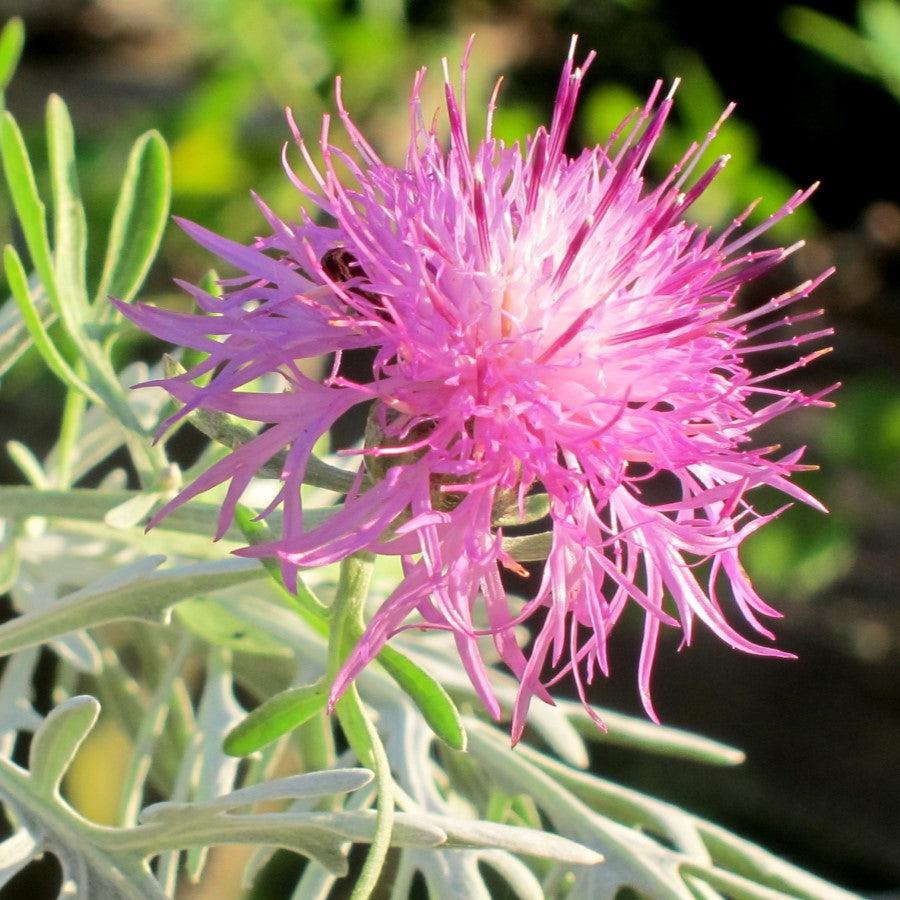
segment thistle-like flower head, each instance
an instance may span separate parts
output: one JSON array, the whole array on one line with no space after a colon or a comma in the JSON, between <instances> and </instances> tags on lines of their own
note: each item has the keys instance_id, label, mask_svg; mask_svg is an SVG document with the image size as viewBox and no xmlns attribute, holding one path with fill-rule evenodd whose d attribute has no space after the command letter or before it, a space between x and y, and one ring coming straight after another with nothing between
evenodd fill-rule
<instances>
[{"instance_id":1,"label":"thistle-like flower head","mask_svg":"<svg viewBox=\"0 0 900 900\"><path fill-rule=\"evenodd\" d=\"M285 223L258 201L272 233L247 247L183 222L194 239L245 274L219 299L189 285L203 316L121 305L127 316L159 337L209 354L193 371L159 382L184 405L179 416L198 408L228 412L269 426L203 474L158 514L228 480L219 531L227 529L236 503L259 467L286 448L277 505L283 505L283 532L276 542L240 551L246 555L277 554L288 574L363 550L402 555L406 577L380 608L333 686L336 697L394 633L410 624L450 630L474 686L492 715L501 715L479 647L488 634L521 686L512 716L514 741L521 735L530 701L570 673L585 703L585 684L608 669L606 643L626 607L637 603L645 619L638 680L645 709L654 720L649 684L660 628L680 628L687 645L698 619L734 648L761 655L789 655L745 634L774 637L760 619L778 614L756 594L737 557L741 541L773 516L756 513L749 495L764 484L816 507L819 503L790 481L802 453L753 446L752 431L790 408L826 404L822 397L774 387L773 379L812 360L820 350L770 372L754 373L749 363L760 350L794 346L830 334L830 329L771 340L768 332L812 317L789 309L815 287L821 276L748 312L735 307L740 287L771 269L795 248L749 250L752 241L804 201L812 189L794 195L761 225L745 229L749 209L718 235L688 223L683 216L728 161L723 156L698 175L694 169L731 107L658 186L648 186L643 171L674 102L659 85L606 143L569 157L565 148L583 77L594 55L576 66L574 40L560 80L550 126L509 147L490 133L496 90L488 108L484 138L473 148L466 128L464 57L458 94L445 68L449 147L424 120L420 99L425 69L415 77L410 105L410 141L404 165L383 163L347 115L337 84L337 109L356 152L352 157L331 143L326 115L319 142L324 163L318 167L291 119L307 175L285 168L298 190L325 214ZM314 443L342 414L359 404L371 404L359 475L338 513L305 531L299 490ZM508 597L500 573L523 571L504 543L503 524L522 515L534 494L546 494L546 563L536 595L517 606ZM374 348L372 377L356 383L340 375L341 353L355 348ZM318 383L300 372L298 360L334 353L331 374ZM284 391L264 394L243 389L268 372L282 375ZM661 502L646 488L655 476L668 479L676 493ZM531 644L520 646L515 625L533 623Z\"/></svg>"}]
</instances>

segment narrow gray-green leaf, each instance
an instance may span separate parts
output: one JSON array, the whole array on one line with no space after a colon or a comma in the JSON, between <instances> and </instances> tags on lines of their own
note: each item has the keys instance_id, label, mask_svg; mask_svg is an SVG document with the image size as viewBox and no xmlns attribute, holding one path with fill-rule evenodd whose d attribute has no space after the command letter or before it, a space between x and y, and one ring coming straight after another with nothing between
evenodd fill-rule
<instances>
[{"instance_id":1,"label":"narrow gray-green leaf","mask_svg":"<svg viewBox=\"0 0 900 900\"><path fill-rule=\"evenodd\" d=\"M445 689L423 669L403 654L389 646L384 646L378 656L378 661L416 705L435 735L453 749L461 751L466 749L466 735L459 712Z\"/></svg>"},{"instance_id":2,"label":"narrow gray-green leaf","mask_svg":"<svg viewBox=\"0 0 900 900\"><path fill-rule=\"evenodd\" d=\"M163 824L155 821L135 829L117 832L114 839L118 849L137 849L145 856L155 855L167 849L229 844L262 844L286 848L312 858L340 876L346 874L347 866L343 848L345 842L368 843L373 841L376 833L376 817L372 811L354 812L327 812L236 814L219 813L201 817L186 815ZM431 849L442 845L447 834L421 816L399 814L391 836L392 846Z\"/></svg>"},{"instance_id":3,"label":"narrow gray-green leaf","mask_svg":"<svg viewBox=\"0 0 900 900\"><path fill-rule=\"evenodd\" d=\"M31 773L31 785L40 796L51 797L55 795L62 779L79 747L94 725L100 712L100 703L92 696L76 696L52 710L34 736L29 752L29 766Z\"/></svg>"},{"instance_id":4,"label":"narrow gray-green leaf","mask_svg":"<svg viewBox=\"0 0 900 900\"><path fill-rule=\"evenodd\" d=\"M141 491L104 491L76 488L65 490L39 490L32 486L0 486L0 507L5 515L69 518L102 523L105 516L113 509L138 496ZM158 526L156 530L210 536L214 534L220 509L216 504L200 501L192 501L172 511ZM311 528L335 513L338 508L304 509L304 524ZM225 536L227 540L244 543L245 539L239 528L233 526ZM280 515L276 511L267 518L276 534L281 528Z\"/></svg>"},{"instance_id":5,"label":"narrow gray-green leaf","mask_svg":"<svg viewBox=\"0 0 900 900\"><path fill-rule=\"evenodd\" d=\"M243 787L222 796L191 803L179 803L168 800L145 807L140 816L141 825L173 825L177 822L185 826L217 814L279 800L313 800L338 794L347 794L366 786L372 779L372 773L367 769L332 769L321 772L306 772Z\"/></svg>"},{"instance_id":6,"label":"narrow gray-green leaf","mask_svg":"<svg viewBox=\"0 0 900 900\"><path fill-rule=\"evenodd\" d=\"M7 661L0 677L0 753L7 755L11 754L17 732L25 730L35 732L43 722L43 717L36 712L32 705L33 684L40 651L33 648L17 654Z\"/></svg>"},{"instance_id":7,"label":"narrow gray-green leaf","mask_svg":"<svg viewBox=\"0 0 900 900\"><path fill-rule=\"evenodd\" d=\"M509 850L514 853L551 859L558 862L581 865L593 865L603 861L603 855L577 842L548 832L486 821L473 821L457 818L429 815L426 821L439 827L446 832L448 839L445 847L450 848L477 848L486 847Z\"/></svg>"},{"instance_id":8,"label":"narrow gray-green leaf","mask_svg":"<svg viewBox=\"0 0 900 900\"><path fill-rule=\"evenodd\" d=\"M728 869L766 885L783 890L793 896L808 898L823 898L849 900L853 895L794 865L776 856L753 842L740 837L713 823L699 819L695 823L717 869Z\"/></svg>"},{"instance_id":9,"label":"narrow gray-green leaf","mask_svg":"<svg viewBox=\"0 0 900 900\"><path fill-rule=\"evenodd\" d=\"M12 486L0 486L0 505L5 515L14 515L24 517L29 515L79 519L101 522L110 511L144 493L130 490L102 491L93 489L43 490L27 486L16 485Z\"/></svg>"},{"instance_id":10,"label":"narrow gray-green leaf","mask_svg":"<svg viewBox=\"0 0 900 900\"><path fill-rule=\"evenodd\" d=\"M516 857L505 851L493 850L479 852L479 862L488 866L496 872L507 884L513 895L521 900L543 900L547 895L544 891L541 884L528 866Z\"/></svg>"},{"instance_id":11,"label":"narrow gray-green leaf","mask_svg":"<svg viewBox=\"0 0 900 900\"><path fill-rule=\"evenodd\" d=\"M18 576L20 561L17 543L14 534L9 533L12 524L8 519L5 524L6 533L0 544L0 594L6 593L12 587Z\"/></svg>"},{"instance_id":12,"label":"narrow gray-green leaf","mask_svg":"<svg viewBox=\"0 0 900 900\"><path fill-rule=\"evenodd\" d=\"M7 245L4 251L4 268L13 296L21 314L22 320L34 340L35 346L49 369L65 384L82 393L94 402L102 404L101 400L94 390L75 374L48 334L42 320L35 307L29 288L27 276L18 254L12 246Z\"/></svg>"},{"instance_id":13,"label":"narrow gray-green leaf","mask_svg":"<svg viewBox=\"0 0 900 900\"><path fill-rule=\"evenodd\" d=\"M31 334L23 322L17 303L7 302L0 305L0 377L4 376L28 350L32 343ZM45 291L36 278L28 284L36 317L45 330L50 328L58 316L50 304Z\"/></svg>"},{"instance_id":14,"label":"narrow gray-green leaf","mask_svg":"<svg viewBox=\"0 0 900 900\"><path fill-rule=\"evenodd\" d=\"M150 491L138 493L106 513L103 522L113 528L122 529L131 528L145 521L156 504L162 497L161 493Z\"/></svg>"},{"instance_id":15,"label":"narrow gray-green leaf","mask_svg":"<svg viewBox=\"0 0 900 900\"><path fill-rule=\"evenodd\" d=\"M319 681L313 684L285 690L268 699L259 707L254 710L225 737L223 748L226 753L233 756L246 756L260 749L301 725L324 709L328 694L328 687Z\"/></svg>"},{"instance_id":16,"label":"narrow gray-green leaf","mask_svg":"<svg viewBox=\"0 0 900 900\"><path fill-rule=\"evenodd\" d=\"M30 159L20 130L13 116L5 111L0 120L0 149L5 177L33 264L47 291L54 308L59 312L59 303L47 229L45 207L39 195Z\"/></svg>"},{"instance_id":17,"label":"narrow gray-green leaf","mask_svg":"<svg viewBox=\"0 0 900 900\"><path fill-rule=\"evenodd\" d=\"M149 805L140 814L141 825L172 824L179 822L190 824L190 819L197 820L207 818L212 814L224 813L262 803L284 800L314 799L358 790L371 782L373 776L369 770L360 768L344 768L293 775L240 788L222 796L198 802L184 803L165 801Z\"/></svg>"},{"instance_id":18,"label":"narrow gray-green leaf","mask_svg":"<svg viewBox=\"0 0 900 900\"><path fill-rule=\"evenodd\" d=\"M95 301L99 305L103 305L110 294L124 300L131 300L139 289L155 256L165 227L170 201L170 169L168 148L162 136L156 131L150 131L140 137L135 143L130 154L111 224L104 265Z\"/></svg>"},{"instance_id":19,"label":"narrow gray-green leaf","mask_svg":"<svg viewBox=\"0 0 900 900\"><path fill-rule=\"evenodd\" d=\"M46 488L48 484L47 476L40 462L28 446L18 441L9 441L6 445L7 454L20 471L26 478L30 484L38 488Z\"/></svg>"},{"instance_id":20,"label":"narrow gray-green leaf","mask_svg":"<svg viewBox=\"0 0 900 900\"><path fill-rule=\"evenodd\" d=\"M213 563L202 563L178 567L154 573L139 572L133 578L118 584L104 583L100 588L91 585L68 595L52 605L29 612L0 626L0 656L28 647L38 645L74 631L122 619L160 620L165 610L182 600L256 580L265 576L264 571L252 560L227 559Z\"/></svg>"},{"instance_id":21,"label":"narrow gray-green leaf","mask_svg":"<svg viewBox=\"0 0 900 900\"><path fill-rule=\"evenodd\" d=\"M53 203L54 233L54 258L57 286L61 302L68 304L73 311L83 315L87 305L86 271L87 227L79 190L75 156L74 131L68 110L62 99L55 94L50 96L47 106L47 135Z\"/></svg>"},{"instance_id":22,"label":"narrow gray-green leaf","mask_svg":"<svg viewBox=\"0 0 900 900\"><path fill-rule=\"evenodd\" d=\"M708 884L717 892L716 896L724 896L732 900L795 900L796 895L770 888L737 874L713 867L700 865L687 861L681 865L681 872L690 879L698 879ZM826 892L808 895L809 900L838 900L839 897L846 896L844 892L835 891L832 895Z\"/></svg>"},{"instance_id":23,"label":"narrow gray-green leaf","mask_svg":"<svg viewBox=\"0 0 900 900\"><path fill-rule=\"evenodd\" d=\"M731 766L740 765L746 759L743 751L701 735L657 724L610 710L597 708L596 712L608 726L606 732L600 731L593 720L578 702L563 700L558 704L578 731L592 741L614 744L677 758L689 759L713 765Z\"/></svg>"}]
</instances>

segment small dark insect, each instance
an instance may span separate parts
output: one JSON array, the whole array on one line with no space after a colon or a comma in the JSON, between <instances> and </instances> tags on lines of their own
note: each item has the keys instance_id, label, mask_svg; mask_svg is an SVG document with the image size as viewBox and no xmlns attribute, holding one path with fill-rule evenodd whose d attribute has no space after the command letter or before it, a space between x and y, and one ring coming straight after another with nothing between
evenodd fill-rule
<instances>
[{"instance_id":1,"label":"small dark insect","mask_svg":"<svg viewBox=\"0 0 900 900\"><path fill-rule=\"evenodd\" d=\"M361 265L351 252L342 247L335 247L325 252L320 261L321 266L328 277L335 282L343 283L353 278L363 277L365 273Z\"/></svg>"},{"instance_id":2,"label":"small dark insect","mask_svg":"<svg viewBox=\"0 0 900 900\"><path fill-rule=\"evenodd\" d=\"M325 252L320 261L323 270L330 280L337 283L344 283L352 279L365 278L366 274L362 266L353 254L344 247L334 247ZM377 315L382 318L388 318L388 314L384 307L382 298L377 294L357 288L353 288L354 293L370 302L373 306Z\"/></svg>"}]
</instances>

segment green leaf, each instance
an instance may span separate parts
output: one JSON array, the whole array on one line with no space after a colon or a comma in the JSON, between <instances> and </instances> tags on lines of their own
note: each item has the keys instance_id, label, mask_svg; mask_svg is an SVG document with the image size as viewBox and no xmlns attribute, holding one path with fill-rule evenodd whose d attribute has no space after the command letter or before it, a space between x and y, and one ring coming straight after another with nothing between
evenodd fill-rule
<instances>
[{"instance_id":1,"label":"green leaf","mask_svg":"<svg viewBox=\"0 0 900 900\"><path fill-rule=\"evenodd\" d=\"M67 595L55 603L24 614L0 626L0 655L10 654L24 648L38 645L75 631L122 619L159 621L168 608L185 599L258 579L264 574L253 561L224 560L213 563L200 563L168 569L160 572L152 571L163 561L164 557L148 557L122 569L114 570L86 587Z\"/></svg>"},{"instance_id":2,"label":"green leaf","mask_svg":"<svg viewBox=\"0 0 900 900\"><path fill-rule=\"evenodd\" d=\"M0 91L4 90L11 80L18 65L24 45L25 35L23 21L18 17L13 17L8 20L0 33Z\"/></svg>"},{"instance_id":3,"label":"green leaf","mask_svg":"<svg viewBox=\"0 0 900 900\"><path fill-rule=\"evenodd\" d=\"M137 293L156 254L164 229L169 209L171 180L168 148L162 136L156 131L150 131L140 137L135 143L130 154L111 224L104 266L95 299L96 304L103 305L109 295L128 301Z\"/></svg>"},{"instance_id":4,"label":"green leaf","mask_svg":"<svg viewBox=\"0 0 900 900\"><path fill-rule=\"evenodd\" d=\"M42 490L27 486L0 486L0 507L5 515L30 516L42 516L98 522L103 522L110 511L141 495L141 491L118 490L102 491L92 489ZM215 504L196 500L174 510L157 526L154 532L175 532L209 537L215 530L220 507ZM334 513L334 509L305 509L305 519L311 526L324 521ZM236 526L226 534L225 539L243 543L243 535ZM276 529L280 527L280 519L276 513L271 518ZM126 532L122 531L122 539L126 540Z\"/></svg>"},{"instance_id":5,"label":"green leaf","mask_svg":"<svg viewBox=\"0 0 900 900\"><path fill-rule=\"evenodd\" d=\"M0 377L4 376L28 350L31 346L32 340L30 333L22 320L18 307L15 303L4 303L0 308ZM57 319L56 313L51 307L45 291L36 281L29 286L36 317L46 331Z\"/></svg>"},{"instance_id":6,"label":"green leaf","mask_svg":"<svg viewBox=\"0 0 900 900\"><path fill-rule=\"evenodd\" d=\"M897 99L900 99L900 10L894 0L864 0L858 6L860 22L864 30L869 36L868 46L872 60L877 68L884 83Z\"/></svg>"},{"instance_id":7,"label":"green leaf","mask_svg":"<svg viewBox=\"0 0 900 900\"><path fill-rule=\"evenodd\" d=\"M872 76L876 74L876 70L872 63L866 40L855 30L839 20L833 17L809 8L798 6L790 6L785 8L781 15L783 28L790 37L825 56L834 62L862 75Z\"/></svg>"},{"instance_id":8,"label":"green leaf","mask_svg":"<svg viewBox=\"0 0 900 900\"><path fill-rule=\"evenodd\" d=\"M289 689L274 695L253 711L226 736L223 745L225 752L233 756L245 756L258 750L303 724L325 708L328 692L327 687L321 680L312 684Z\"/></svg>"},{"instance_id":9,"label":"green leaf","mask_svg":"<svg viewBox=\"0 0 900 900\"><path fill-rule=\"evenodd\" d=\"M503 550L519 562L543 561L547 559L551 548L552 536L551 532L542 532L537 534L514 537L504 537L503 542Z\"/></svg>"},{"instance_id":10,"label":"green leaf","mask_svg":"<svg viewBox=\"0 0 900 900\"><path fill-rule=\"evenodd\" d=\"M6 662L0 679L0 744L5 744L5 753L13 747L9 739L18 731L36 732L45 720L33 709L32 700L34 679L40 653L38 649L34 648L17 654ZM3 867L0 863L0 889L3 883Z\"/></svg>"},{"instance_id":11,"label":"green leaf","mask_svg":"<svg viewBox=\"0 0 900 900\"><path fill-rule=\"evenodd\" d=\"M55 94L50 96L47 106L47 134L54 214L54 253L57 284L61 300L83 314L87 304L86 271L87 229L84 210L80 197L75 159L74 132L69 112L63 100Z\"/></svg>"},{"instance_id":12,"label":"green leaf","mask_svg":"<svg viewBox=\"0 0 900 900\"><path fill-rule=\"evenodd\" d=\"M570 719L577 730L592 742L612 744L675 758L687 759L710 765L733 766L742 764L746 759L744 751L701 735L666 726L658 725L647 720L627 715L603 708L594 707L595 711L606 723L608 730L604 732L599 730L593 720L579 703L562 699L559 704L560 710Z\"/></svg>"},{"instance_id":13,"label":"green leaf","mask_svg":"<svg viewBox=\"0 0 900 900\"><path fill-rule=\"evenodd\" d=\"M141 491L117 490L102 491L93 489L44 490L22 485L0 486L0 507L5 515L26 516L34 515L77 519L98 522L104 521L105 516L118 507L134 498L142 495ZM214 519L207 521L207 527L213 524Z\"/></svg>"},{"instance_id":14,"label":"green leaf","mask_svg":"<svg viewBox=\"0 0 900 900\"><path fill-rule=\"evenodd\" d=\"M48 484L47 476L40 462L29 447L17 441L8 441L5 447L10 458L30 484L38 488L45 488Z\"/></svg>"},{"instance_id":15,"label":"green leaf","mask_svg":"<svg viewBox=\"0 0 900 900\"><path fill-rule=\"evenodd\" d=\"M212 296L219 298L223 297L223 290L219 280L219 276L215 269L209 269L198 283L199 288Z\"/></svg>"},{"instance_id":16,"label":"green leaf","mask_svg":"<svg viewBox=\"0 0 900 900\"><path fill-rule=\"evenodd\" d=\"M848 900L859 895L853 895L786 861L775 856L760 846L708 821L697 819L696 824L710 857L718 872L726 869L791 896L807 898L811 900ZM716 883L712 879L708 879L712 885Z\"/></svg>"},{"instance_id":17,"label":"green leaf","mask_svg":"<svg viewBox=\"0 0 900 900\"><path fill-rule=\"evenodd\" d=\"M250 626L243 620L227 611L219 604L204 598L197 598L182 602L176 608L175 614L182 624L208 644L258 656L282 657L291 655L291 650L287 645L261 629Z\"/></svg>"},{"instance_id":18,"label":"green leaf","mask_svg":"<svg viewBox=\"0 0 900 900\"><path fill-rule=\"evenodd\" d=\"M33 739L29 755L29 764L32 786L39 795L49 797L56 795L61 781L79 747L93 727L100 712L100 705L96 699L90 696L76 696L52 710Z\"/></svg>"},{"instance_id":19,"label":"green leaf","mask_svg":"<svg viewBox=\"0 0 900 900\"><path fill-rule=\"evenodd\" d=\"M156 825L172 826L180 823L189 826L193 820L198 821L208 819L211 814L229 813L239 809L280 800L311 800L356 791L370 783L373 777L370 771L360 768L345 768L294 775L240 788L224 795L199 802L186 803L167 801L155 803L145 808L140 815L140 821L143 826Z\"/></svg>"},{"instance_id":20,"label":"green leaf","mask_svg":"<svg viewBox=\"0 0 900 900\"><path fill-rule=\"evenodd\" d=\"M386 645L377 657L378 661L416 705L435 735L454 750L462 751L466 749L467 738L460 715L454 703L443 687L423 669L403 654Z\"/></svg>"},{"instance_id":21,"label":"green leaf","mask_svg":"<svg viewBox=\"0 0 900 900\"><path fill-rule=\"evenodd\" d=\"M603 861L602 854L573 840L540 830L485 821L473 821L430 814L426 820L438 826L447 834L446 848L451 849L489 847L496 849L504 849L517 854L547 858L559 862L580 865L595 865Z\"/></svg>"},{"instance_id":22,"label":"green leaf","mask_svg":"<svg viewBox=\"0 0 900 900\"><path fill-rule=\"evenodd\" d=\"M149 807L141 815L141 826L120 837L118 846L139 848L143 856L154 855L164 849L217 844L253 843L284 847L311 857L337 874L347 874L347 864L341 845L346 841L373 841L375 818L370 812L296 812L245 814L236 812L242 807L284 799L298 800L304 803L317 798L357 790L371 781L371 773L357 768L304 774L239 789L229 794L194 803L166 802ZM393 837L395 847L433 848L445 842L446 833L423 816L401 816Z\"/></svg>"},{"instance_id":23,"label":"green leaf","mask_svg":"<svg viewBox=\"0 0 900 900\"><path fill-rule=\"evenodd\" d=\"M289 607L295 611L319 634L323 636L328 633L328 610L324 605L307 586L301 578L297 577L297 592L292 593L286 589L278 562L273 557L262 557L259 561L274 583L280 599ZM235 523L248 543L254 545L271 539L271 530L265 522L257 521L252 510L241 504L237 504L234 515Z\"/></svg>"},{"instance_id":24,"label":"green leaf","mask_svg":"<svg viewBox=\"0 0 900 900\"><path fill-rule=\"evenodd\" d=\"M681 873L687 882L694 886L699 882L713 889L712 893L697 894L702 897L726 897L730 900L792 900L796 896L758 884L747 878L715 867L686 862L681 868ZM812 895L818 900L825 900L827 895Z\"/></svg>"},{"instance_id":25,"label":"green leaf","mask_svg":"<svg viewBox=\"0 0 900 900\"><path fill-rule=\"evenodd\" d=\"M97 343L89 339L85 331L83 293L78 282L83 280L83 216L74 183L74 149L70 123L61 102L52 105L48 115L48 128L51 133L51 164L55 196L60 202L58 227L64 242L57 262L66 281L65 289L60 291L48 238L45 209L38 193L30 160L20 131L13 117L6 112L0 121L0 149L6 178L34 267L54 309L65 327L59 338L63 353L53 347L29 298L28 282L17 256L7 249L5 262L7 270L13 269L20 285L15 294L24 318L30 316L29 329L43 356L55 373L70 386L98 404L106 407L129 434L129 448L143 484L154 480L161 466L159 450L153 452L145 444L146 434L128 403L110 362ZM90 389L59 362L76 358L84 364ZM142 245L137 235L134 242L120 252L127 261Z\"/></svg>"},{"instance_id":26,"label":"green leaf","mask_svg":"<svg viewBox=\"0 0 900 900\"><path fill-rule=\"evenodd\" d=\"M15 535L8 532L15 524L7 520L4 527L5 531L3 539L0 543L0 594L6 593L15 583L19 573L20 558Z\"/></svg>"},{"instance_id":27,"label":"green leaf","mask_svg":"<svg viewBox=\"0 0 900 900\"><path fill-rule=\"evenodd\" d=\"M146 520L154 506L159 502L163 495L158 492L148 491L138 493L121 504L110 509L103 518L104 523L112 528L121 529L131 528Z\"/></svg>"},{"instance_id":28,"label":"green leaf","mask_svg":"<svg viewBox=\"0 0 900 900\"><path fill-rule=\"evenodd\" d=\"M51 339L34 304L29 288L27 276L19 256L12 246L7 245L4 252L4 268L13 297L19 309L23 322L30 333L37 350L50 370L66 385L80 392L95 403L102 404L101 400L93 389L76 375Z\"/></svg>"},{"instance_id":29,"label":"green leaf","mask_svg":"<svg viewBox=\"0 0 900 900\"><path fill-rule=\"evenodd\" d=\"M348 868L343 848L346 843L371 843L376 839L375 817L369 812L323 812L236 814L213 807L204 816L194 814L194 809L204 812L201 804L190 804L184 814L161 819L157 816L138 828L119 833L116 843L120 849L136 849L146 858L168 849L197 846L256 844L283 847L314 859L337 875L347 875ZM393 846L426 850L441 846L447 835L425 815L399 814L391 837ZM248 798L243 803L254 802Z\"/></svg>"},{"instance_id":30,"label":"green leaf","mask_svg":"<svg viewBox=\"0 0 900 900\"><path fill-rule=\"evenodd\" d=\"M40 279L47 291L54 308L60 313L58 294L47 229L45 207L39 196L32 166L20 129L10 113L4 112L0 121L0 149L5 177L32 261Z\"/></svg>"},{"instance_id":31,"label":"green leaf","mask_svg":"<svg viewBox=\"0 0 900 900\"><path fill-rule=\"evenodd\" d=\"M374 770L376 790L376 827L372 842L351 894L351 900L368 900L377 885L391 844L395 813L395 783L383 743L360 699L356 684L350 683L335 704L334 709L348 743L359 760ZM374 555L359 552L341 561L339 585L329 615L328 663L325 678L333 686L339 667L343 664L363 630L363 611L374 568Z\"/></svg>"}]
</instances>

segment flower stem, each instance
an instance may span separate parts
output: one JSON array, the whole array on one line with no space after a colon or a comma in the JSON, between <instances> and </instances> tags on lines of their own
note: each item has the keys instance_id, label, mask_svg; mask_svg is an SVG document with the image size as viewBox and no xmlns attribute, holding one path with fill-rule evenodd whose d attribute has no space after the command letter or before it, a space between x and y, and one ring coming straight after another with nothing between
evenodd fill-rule
<instances>
[{"instance_id":1,"label":"flower stem","mask_svg":"<svg viewBox=\"0 0 900 900\"><path fill-rule=\"evenodd\" d=\"M386 753L377 731L368 716L358 694L355 684L351 684L334 708L350 746L363 764L371 767L375 775L376 795L376 828L368 854L351 895L351 900L366 900L374 891L389 849L394 818L394 786ZM350 556L342 562L338 590L331 612L328 658L329 677L333 679L363 632L363 611L375 558L367 553Z\"/></svg>"},{"instance_id":2,"label":"flower stem","mask_svg":"<svg viewBox=\"0 0 900 900\"><path fill-rule=\"evenodd\" d=\"M299 727L297 732L297 736L302 758L303 770L309 772L333 768L336 764L336 758L333 737L328 718L323 710Z\"/></svg>"}]
</instances>

